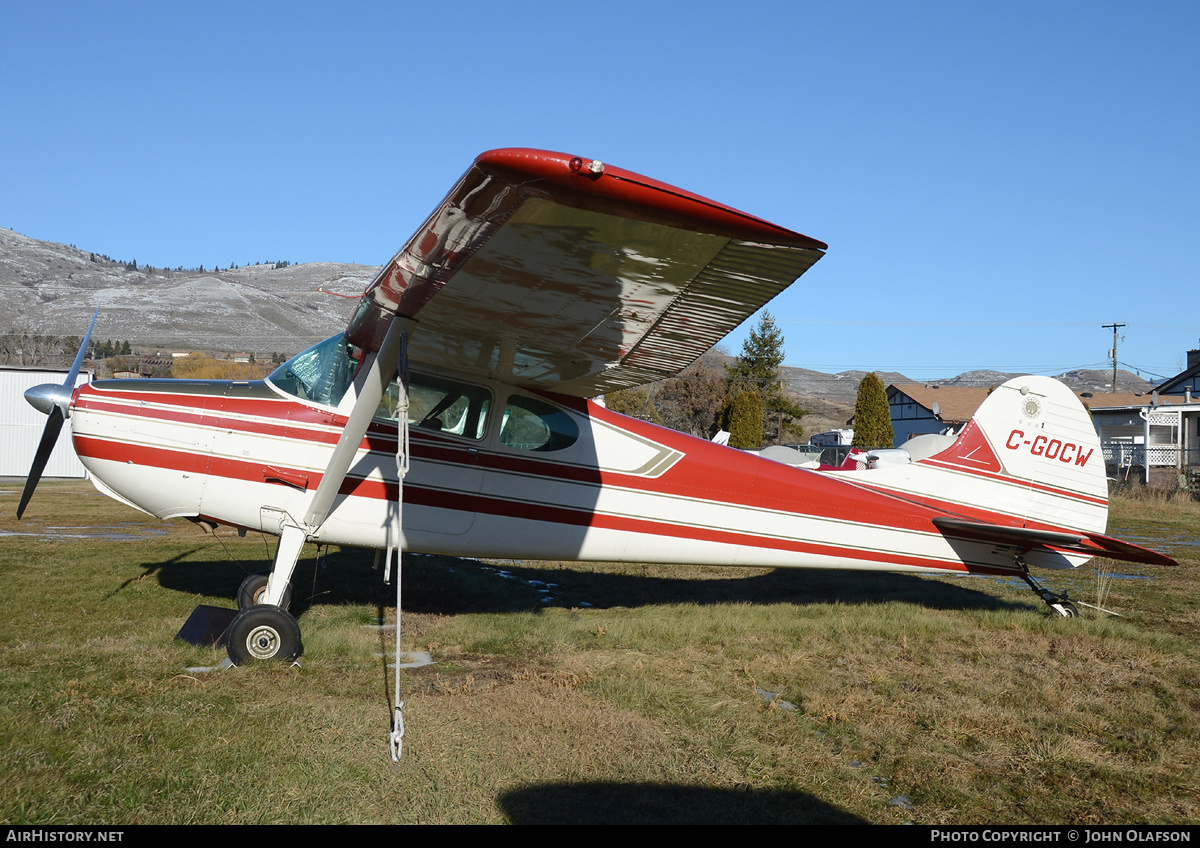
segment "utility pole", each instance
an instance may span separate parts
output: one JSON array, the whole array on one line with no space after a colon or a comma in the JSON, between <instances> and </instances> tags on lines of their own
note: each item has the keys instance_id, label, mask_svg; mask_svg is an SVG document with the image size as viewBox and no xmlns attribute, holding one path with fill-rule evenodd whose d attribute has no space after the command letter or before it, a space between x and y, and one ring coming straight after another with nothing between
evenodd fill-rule
<instances>
[{"instance_id":1,"label":"utility pole","mask_svg":"<svg viewBox=\"0 0 1200 848\"><path fill-rule=\"evenodd\" d=\"M1117 353L1118 337L1117 333L1118 329L1127 326L1123 323L1114 323L1107 325L1102 325L1103 328L1111 328L1113 331L1113 345L1110 353L1113 365L1112 376L1112 381L1110 393L1116 393L1117 389Z\"/></svg>"}]
</instances>

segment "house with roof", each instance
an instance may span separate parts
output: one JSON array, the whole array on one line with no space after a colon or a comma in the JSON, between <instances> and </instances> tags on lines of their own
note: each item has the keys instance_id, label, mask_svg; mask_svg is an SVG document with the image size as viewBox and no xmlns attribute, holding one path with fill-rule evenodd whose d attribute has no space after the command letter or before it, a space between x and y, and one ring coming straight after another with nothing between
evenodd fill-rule
<instances>
[{"instance_id":1,"label":"house with roof","mask_svg":"<svg viewBox=\"0 0 1200 848\"><path fill-rule=\"evenodd\" d=\"M1194 492L1200 492L1200 348L1186 351L1186 365L1183 371L1156 386L1153 395L1155 402L1155 408L1146 414L1145 442L1149 455L1146 465L1149 472L1159 465L1169 465L1172 459L1177 468L1180 484L1186 483ZM1172 438L1154 440L1151 431L1170 432Z\"/></svg>"},{"instance_id":2,"label":"house with roof","mask_svg":"<svg viewBox=\"0 0 1200 848\"><path fill-rule=\"evenodd\" d=\"M949 386L940 387L935 384L891 384L886 388L894 437L894 447L902 447L904 442L915 436L932 433L945 433L949 430L957 431L968 422L990 392L989 388Z\"/></svg>"},{"instance_id":3,"label":"house with roof","mask_svg":"<svg viewBox=\"0 0 1200 848\"><path fill-rule=\"evenodd\" d=\"M1200 446L1196 436L1200 422L1200 403L1191 402L1191 397L1153 394L1097 394L1091 398L1083 398L1088 404L1099 436L1109 475L1123 481L1140 480L1144 483L1167 488L1189 487L1196 491L1200 486L1200 463L1196 448Z\"/></svg>"},{"instance_id":4,"label":"house with roof","mask_svg":"<svg viewBox=\"0 0 1200 848\"><path fill-rule=\"evenodd\" d=\"M1162 385L1182 388L1180 395L1164 394L1160 390L1150 394L1123 394L1077 393L1090 412L1098 434L1110 477L1172 488L1186 486L1200 492L1200 393L1193 394L1188 379L1200 379L1200 354L1199 350L1190 369ZM896 448L914 436L929 433L957 432L974 414L991 390L984 388L914 384L891 384L887 388Z\"/></svg>"},{"instance_id":5,"label":"house with roof","mask_svg":"<svg viewBox=\"0 0 1200 848\"><path fill-rule=\"evenodd\" d=\"M1155 388L1159 395L1183 395L1190 398L1195 397L1200 397L1200 350L1188 350L1185 369L1179 374L1166 380Z\"/></svg>"}]
</instances>

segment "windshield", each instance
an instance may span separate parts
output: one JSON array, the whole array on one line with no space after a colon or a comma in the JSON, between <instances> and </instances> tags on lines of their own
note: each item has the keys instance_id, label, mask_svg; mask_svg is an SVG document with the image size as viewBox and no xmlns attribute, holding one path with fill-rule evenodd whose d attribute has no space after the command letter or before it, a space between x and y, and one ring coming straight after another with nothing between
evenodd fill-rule
<instances>
[{"instance_id":1,"label":"windshield","mask_svg":"<svg viewBox=\"0 0 1200 848\"><path fill-rule=\"evenodd\" d=\"M343 334L339 334L306 350L285 362L268 377L269 381L281 390L303 399L330 406L337 406L351 384L361 358L357 359L353 356L357 349L345 341Z\"/></svg>"}]
</instances>

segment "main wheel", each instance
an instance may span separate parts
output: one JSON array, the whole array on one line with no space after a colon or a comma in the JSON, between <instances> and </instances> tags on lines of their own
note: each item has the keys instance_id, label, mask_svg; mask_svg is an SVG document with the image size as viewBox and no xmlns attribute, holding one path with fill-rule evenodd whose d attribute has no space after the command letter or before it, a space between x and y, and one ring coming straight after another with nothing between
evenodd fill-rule
<instances>
[{"instance_id":1,"label":"main wheel","mask_svg":"<svg viewBox=\"0 0 1200 848\"><path fill-rule=\"evenodd\" d=\"M300 655L302 648L300 629L295 619L285 610L277 606L261 604L243 610L234 617L224 635L229 659L236 665L243 665L254 662L277 660L288 661Z\"/></svg>"},{"instance_id":2,"label":"main wheel","mask_svg":"<svg viewBox=\"0 0 1200 848\"><path fill-rule=\"evenodd\" d=\"M237 593L238 610L244 610L262 603L262 598L266 591L269 574L252 574L245 579L240 586ZM289 581L289 586L285 589L280 607L284 609L289 609L292 598L292 587Z\"/></svg>"}]
</instances>

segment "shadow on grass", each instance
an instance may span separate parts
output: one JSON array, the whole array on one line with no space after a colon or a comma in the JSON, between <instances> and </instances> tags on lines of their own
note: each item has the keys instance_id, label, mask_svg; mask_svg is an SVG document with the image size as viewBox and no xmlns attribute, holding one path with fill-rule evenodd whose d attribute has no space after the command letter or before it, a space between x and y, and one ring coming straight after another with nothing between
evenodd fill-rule
<instances>
[{"instance_id":1,"label":"shadow on grass","mask_svg":"<svg viewBox=\"0 0 1200 848\"><path fill-rule=\"evenodd\" d=\"M1029 609L1032 604L1006 601L970 587L903 574L800 569L713 569L722 573L719 579L677 578L637 573L637 565L622 573L558 567L551 563L490 564L471 559L426 555L405 555L403 597L405 611L439 614L490 613L534 610L549 607L583 607L604 608L686 603L699 605L733 603L766 604L874 604L896 601L937 609L967 610ZM297 616L314 604L360 603L389 608L394 604L395 588L382 584L381 573L373 569L373 552L336 548L320 559L306 558L298 564L293 581L293 611ZM237 588L248 572L269 570L269 561L242 565L225 561L180 562L181 556L143 567L167 589L206 596L235 598Z\"/></svg>"},{"instance_id":2,"label":"shadow on grass","mask_svg":"<svg viewBox=\"0 0 1200 848\"><path fill-rule=\"evenodd\" d=\"M504 793L498 797L497 802L513 824L864 824L868 822L805 793L789 791L726 790L658 784L584 783L567 785L555 784L531 787Z\"/></svg>"}]
</instances>

